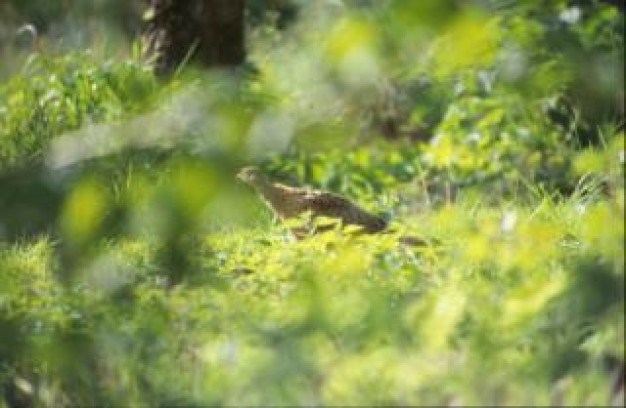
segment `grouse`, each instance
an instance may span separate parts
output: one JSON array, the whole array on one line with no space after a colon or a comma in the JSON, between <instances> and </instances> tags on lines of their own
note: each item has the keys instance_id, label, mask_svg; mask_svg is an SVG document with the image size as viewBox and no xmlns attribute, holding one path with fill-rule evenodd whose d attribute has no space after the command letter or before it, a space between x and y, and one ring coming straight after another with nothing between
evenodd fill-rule
<instances>
[{"instance_id":1,"label":"grouse","mask_svg":"<svg viewBox=\"0 0 626 408\"><path fill-rule=\"evenodd\" d=\"M298 217L310 211L313 218L321 216L340 220L344 226L351 225L361 227L363 232L370 234L383 232L389 224L384 219L368 212L345 198L332 193L308 188L298 188L272 182L265 177L257 167L245 167L237 173L237 178L254 188L278 218L284 220ZM400 241L406 245L419 246L426 244L422 239L414 237L401 237ZM307 229L296 228L291 230L297 238L302 238ZM320 232L333 227L328 225L315 228L313 232Z\"/></svg>"}]
</instances>

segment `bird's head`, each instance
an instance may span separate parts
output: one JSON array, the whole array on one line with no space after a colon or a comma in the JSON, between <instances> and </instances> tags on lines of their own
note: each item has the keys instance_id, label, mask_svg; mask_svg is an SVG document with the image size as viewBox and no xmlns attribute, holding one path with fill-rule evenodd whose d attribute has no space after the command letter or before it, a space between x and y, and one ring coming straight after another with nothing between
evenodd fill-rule
<instances>
[{"instance_id":1,"label":"bird's head","mask_svg":"<svg viewBox=\"0 0 626 408\"><path fill-rule=\"evenodd\" d=\"M252 166L248 167L245 167L240 170L237 175L238 179L252 186L258 186L262 184L265 180L265 179L260 170L257 167Z\"/></svg>"}]
</instances>

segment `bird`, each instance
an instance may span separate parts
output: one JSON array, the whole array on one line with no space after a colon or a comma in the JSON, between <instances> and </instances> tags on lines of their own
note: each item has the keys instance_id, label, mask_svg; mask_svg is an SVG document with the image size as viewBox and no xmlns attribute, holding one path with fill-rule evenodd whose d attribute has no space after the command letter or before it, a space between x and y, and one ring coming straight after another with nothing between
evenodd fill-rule
<instances>
[{"instance_id":1,"label":"bird","mask_svg":"<svg viewBox=\"0 0 626 408\"><path fill-rule=\"evenodd\" d=\"M359 228L361 233L372 234L387 232L388 222L382 218L365 210L356 204L341 196L330 192L312 189L308 187L294 187L270 181L257 166L249 166L241 169L237 174L237 178L252 187L260 195L262 199L273 212L276 218L282 221L300 217L310 212L312 218L325 217L339 220L343 226L355 226ZM290 229L297 239L301 239L309 232L317 233L332 229L335 225L319 225L313 229L300 227ZM407 236L399 238L402 243L414 246L420 246L426 244L421 238Z\"/></svg>"},{"instance_id":2,"label":"bird","mask_svg":"<svg viewBox=\"0 0 626 408\"><path fill-rule=\"evenodd\" d=\"M278 219L285 220L300 217L307 212L311 213L312 218L321 217L331 218L340 220L343 225L350 225L361 227L363 231L370 234L380 232L387 228L387 223L383 218L370 213L343 197L326 191L316 190L307 187L301 188L289 186L279 183L272 182L256 167L251 166L242 168L237 175L237 178L249 185L256 191Z\"/></svg>"}]
</instances>

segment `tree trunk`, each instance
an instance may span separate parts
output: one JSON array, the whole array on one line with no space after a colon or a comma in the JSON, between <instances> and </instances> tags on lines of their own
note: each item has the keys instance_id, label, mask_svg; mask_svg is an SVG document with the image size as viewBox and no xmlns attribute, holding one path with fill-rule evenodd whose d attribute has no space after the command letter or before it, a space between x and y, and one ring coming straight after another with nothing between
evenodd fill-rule
<instances>
[{"instance_id":1,"label":"tree trunk","mask_svg":"<svg viewBox=\"0 0 626 408\"><path fill-rule=\"evenodd\" d=\"M236 67L245 61L244 14L244 0L149 0L149 7L144 17L147 23L143 34L144 55L152 60L157 74L163 76L169 75L183 63L189 61L205 67Z\"/></svg>"}]
</instances>

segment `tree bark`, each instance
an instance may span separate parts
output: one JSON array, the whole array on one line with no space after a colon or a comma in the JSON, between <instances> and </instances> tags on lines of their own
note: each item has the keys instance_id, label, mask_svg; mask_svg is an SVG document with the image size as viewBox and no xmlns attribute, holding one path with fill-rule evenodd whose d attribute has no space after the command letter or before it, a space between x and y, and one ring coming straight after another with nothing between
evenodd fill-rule
<instances>
[{"instance_id":1,"label":"tree bark","mask_svg":"<svg viewBox=\"0 0 626 408\"><path fill-rule=\"evenodd\" d=\"M204 67L235 67L245 62L245 54L244 0L149 0L149 7L145 15L146 24L143 37L144 55L153 61L155 71L158 75L167 76L188 60Z\"/></svg>"}]
</instances>

